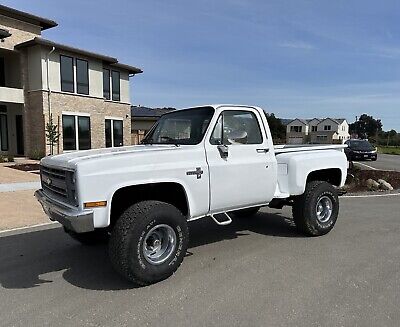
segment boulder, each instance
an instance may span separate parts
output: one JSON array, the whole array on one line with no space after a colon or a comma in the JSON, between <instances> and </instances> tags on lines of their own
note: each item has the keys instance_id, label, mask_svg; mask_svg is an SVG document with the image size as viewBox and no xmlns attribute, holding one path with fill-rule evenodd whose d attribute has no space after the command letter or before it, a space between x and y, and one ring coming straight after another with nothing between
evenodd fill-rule
<instances>
[{"instance_id":1,"label":"boulder","mask_svg":"<svg viewBox=\"0 0 400 327\"><path fill-rule=\"evenodd\" d=\"M368 179L366 182L367 189L370 191L374 191L379 190L380 184L376 181L372 179Z\"/></svg>"},{"instance_id":2,"label":"boulder","mask_svg":"<svg viewBox=\"0 0 400 327\"><path fill-rule=\"evenodd\" d=\"M382 179L379 179L378 181L380 188L380 189L385 190L392 191L394 189L391 184L386 181Z\"/></svg>"}]
</instances>

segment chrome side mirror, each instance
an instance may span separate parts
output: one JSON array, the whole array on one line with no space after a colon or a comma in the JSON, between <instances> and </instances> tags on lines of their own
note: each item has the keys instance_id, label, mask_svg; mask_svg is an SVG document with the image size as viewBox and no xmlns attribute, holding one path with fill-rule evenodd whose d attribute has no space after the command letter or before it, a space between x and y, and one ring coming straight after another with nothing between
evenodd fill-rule
<instances>
[{"instance_id":1,"label":"chrome side mirror","mask_svg":"<svg viewBox=\"0 0 400 327\"><path fill-rule=\"evenodd\" d=\"M218 145L217 147L220 154L221 158L225 159L228 158L229 154L228 150L228 146L226 145Z\"/></svg>"}]
</instances>

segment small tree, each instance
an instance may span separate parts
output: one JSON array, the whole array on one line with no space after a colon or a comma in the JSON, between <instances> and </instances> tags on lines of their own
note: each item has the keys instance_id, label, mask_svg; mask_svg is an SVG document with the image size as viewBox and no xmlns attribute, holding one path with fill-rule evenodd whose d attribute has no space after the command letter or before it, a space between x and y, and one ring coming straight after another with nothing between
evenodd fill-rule
<instances>
[{"instance_id":1,"label":"small tree","mask_svg":"<svg viewBox=\"0 0 400 327\"><path fill-rule=\"evenodd\" d=\"M58 126L53 123L53 118L51 113L47 124L46 125L46 133L47 145L51 146L50 147L50 154L53 155L54 153L54 145L58 143L60 135L60 134L57 130Z\"/></svg>"}]
</instances>

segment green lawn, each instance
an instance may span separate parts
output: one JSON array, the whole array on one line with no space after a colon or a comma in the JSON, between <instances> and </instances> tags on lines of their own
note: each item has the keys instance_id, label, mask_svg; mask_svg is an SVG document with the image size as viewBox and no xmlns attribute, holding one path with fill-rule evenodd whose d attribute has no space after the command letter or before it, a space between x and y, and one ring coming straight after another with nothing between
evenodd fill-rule
<instances>
[{"instance_id":1,"label":"green lawn","mask_svg":"<svg viewBox=\"0 0 400 327\"><path fill-rule=\"evenodd\" d=\"M389 154L400 155L400 148L398 145L397 147L393 146L378 146L378 152L380 153Z\"/></svg>"}]
</instances>

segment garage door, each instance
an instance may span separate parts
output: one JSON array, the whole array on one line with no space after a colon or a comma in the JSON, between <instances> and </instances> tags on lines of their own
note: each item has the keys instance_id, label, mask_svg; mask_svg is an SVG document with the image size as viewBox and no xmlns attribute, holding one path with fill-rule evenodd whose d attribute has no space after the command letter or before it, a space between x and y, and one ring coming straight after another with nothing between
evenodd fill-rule
<instances>
[{"instance_id":1,"label":"garage door","mask_svg":"<svg viewBox=\"0 0 400 327\"><path fill-rule=\"evenodd\" d=\"M301 137L289 137L288 144L302 144L303 142L303 138Z\"/></svg>"}]
</instances>

